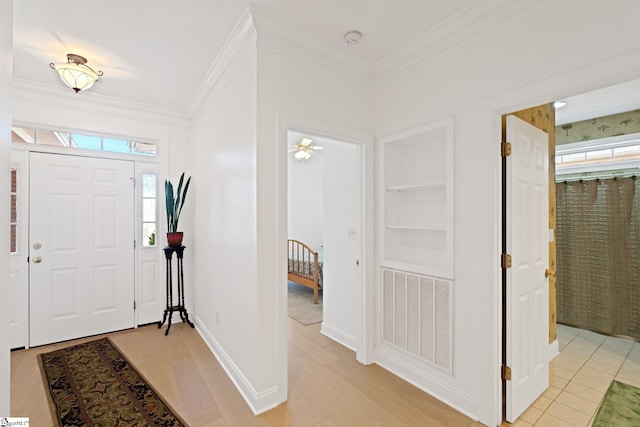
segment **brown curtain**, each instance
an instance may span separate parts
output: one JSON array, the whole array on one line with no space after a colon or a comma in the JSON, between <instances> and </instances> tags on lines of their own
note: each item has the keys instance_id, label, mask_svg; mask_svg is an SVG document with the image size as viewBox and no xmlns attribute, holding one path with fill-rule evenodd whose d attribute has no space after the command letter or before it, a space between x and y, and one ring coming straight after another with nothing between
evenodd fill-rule
<instances>
[{"instance_id":1,"label":"brown curtain","mask_svg":"<svg viewBox=\"0 0 640 427\"><path fill-rule=\"evenodd\" d=\"M640 179L632 178L603 179L586 181L560 182L556 184L557 210L557 322L611 335L627 336L640 341Z\"/></svg>"}]
</instances>

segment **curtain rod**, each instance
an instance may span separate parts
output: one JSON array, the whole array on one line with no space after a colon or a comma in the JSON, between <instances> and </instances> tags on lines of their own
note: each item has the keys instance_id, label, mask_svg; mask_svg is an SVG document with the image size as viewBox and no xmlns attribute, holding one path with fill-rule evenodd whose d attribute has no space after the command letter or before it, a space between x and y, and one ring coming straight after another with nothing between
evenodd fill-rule
<instances>
[{"instance_id":1,"label":"curtain rod","mask_svg":"<svg viewBox=\"0 0 640 427\"><path fill-rule=\"evenodd\" d=\"M581 182L586 181L611 179L615 180L620 179L631 178L635 180L640 174L640 170L639 172L612 173L606 173L590 175L576 176L571 176L564 179L560 179L557 175L556 179L556 183Z\"/></svg>"}]
</instances>

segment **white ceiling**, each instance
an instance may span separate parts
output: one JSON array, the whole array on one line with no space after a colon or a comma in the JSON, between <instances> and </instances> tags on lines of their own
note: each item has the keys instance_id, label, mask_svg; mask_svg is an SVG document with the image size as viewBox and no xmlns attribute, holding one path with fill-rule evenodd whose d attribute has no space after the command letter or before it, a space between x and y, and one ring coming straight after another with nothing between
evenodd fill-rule
<instances>
[{"instance_id":1,"label":"white ceiling","mask_svg":"<svg viewBox=\"0 0 640 427\"><path fill-rule=\"evenodd\" d=\"M568 103L565 106L556 110L556 124L559 125L581 121L620 113L640 109L640 79L631 81L586 93L577 95L563 100Z\"/></svg>"},{"instance_id":2,"label":"white ceiling","mask_svg":"<svg viewBox=\"0 0 640 427\"><path fill-rule=\"evenodd\" d=\"M90 90L96 93L183 111L245 8L250 4L295 30L303 32L327 44L372 61L379 59L481 0L199 0L125 0L95 1L65 0L14 0L14 78L59 86L63 85L48 63L66 62L66 53L74 53L86 57L90 67L104 72L104 78ZM351 30L359 30L364 34L361 43L347 47L343 40L344 33Z\"/></svg>"},{"instance_id":3,"label":"white ceiling","mask_svg":"<svg viewBox=\"0 0 640 427\"><path fill-rule=\"evenodd\" d=\"M48 64L65 62L67 52L86 56L91 67L104 72L104 77L90 91L97 94L130 100L183 112L186 108L240 16L249 5L292 29L306 34L327 45L373 62L380 59L470 8L489 8L491 3L484 0L168 0L119 0L101 1L59 0L15 0L14 5L14 75L17 79L66 88ZM571 98L569 104L557 112L558 122L565 123L640 108L640 82L632 83ZM358 45L345 45L343 35L352 29L363 32L363 40ZM69 96L84 96L75 94L68 88Z\"/></svg>"}]
</instances>

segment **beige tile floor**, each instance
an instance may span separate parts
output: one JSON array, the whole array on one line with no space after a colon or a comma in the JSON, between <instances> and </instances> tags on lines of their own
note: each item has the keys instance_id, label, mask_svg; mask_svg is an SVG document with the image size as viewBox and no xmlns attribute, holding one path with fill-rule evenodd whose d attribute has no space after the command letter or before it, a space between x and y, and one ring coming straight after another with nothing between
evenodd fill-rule
<instances>
[{"instance_id":1,"label":"beige tile floor","mask_svg":"<svg viewBox=\"0 0 640 427\"><path fill-rule=\"evenodd\" d=\"M557 333L560 353L550 364L550 386L540 398L511 425L516 427L539 426L568 426L583 427L591 425L594 416L605 393L613 379L640 387L640 343L631 340L607 336L593 332L558 324Z\"/></svg>"}]
</instances>

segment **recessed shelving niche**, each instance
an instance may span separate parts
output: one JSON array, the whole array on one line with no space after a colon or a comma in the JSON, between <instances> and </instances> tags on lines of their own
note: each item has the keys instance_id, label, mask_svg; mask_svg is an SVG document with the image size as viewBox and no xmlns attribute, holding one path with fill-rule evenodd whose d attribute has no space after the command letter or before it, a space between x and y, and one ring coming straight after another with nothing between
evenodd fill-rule
<instances>
[{"instance_id":1,"label":"recessed shelving niche","mask_svg":"<svg viewBox=\"0 0 640 427\"><path fill-rule=\"evenodd\" d=\"M382 139L382 209L384 215L382 235L384 240L382 265L388 267L451 279L453 278L453 119L449 118L441 121L388 136Z\"/></svg>"}]
</instances>

